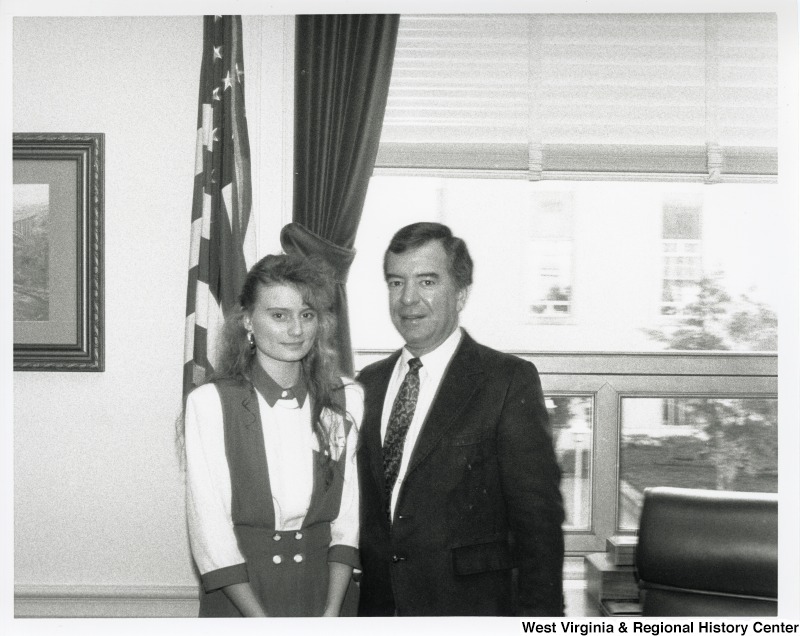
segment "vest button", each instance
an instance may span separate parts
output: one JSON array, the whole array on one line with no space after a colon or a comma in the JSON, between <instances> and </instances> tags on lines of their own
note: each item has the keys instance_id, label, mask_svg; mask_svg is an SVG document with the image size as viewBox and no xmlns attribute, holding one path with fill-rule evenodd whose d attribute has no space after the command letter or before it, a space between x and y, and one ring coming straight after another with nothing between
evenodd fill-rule
<instances>
[{"instance_id":1,"label":"vest button","mask_svg":"<svg viewBox=\"0 0 800 636\"><path fill-rule=\"evenodd\" d=\"M275 555L272 560L276 565L281 563L282 561L282 557L279 555Z\"/></svg>"},{"instance_id":2,"label":"vest button","mask_svg":"<svg viewBox=\"0 0 800 636\"><path fill-rule=\"evenodd\" d=\"M276 541L280 541L281 539L281 535L277 533L275 535L274 533L273 540Z\"/></svg>"},{"instance_id":3,"label":"vest button","mask_svg":"<svg viewBox=\"0 0 800 636\"><path fill-rule=\"evenodd\" d=\"M295 556L294 554L293 560L297 563L301 563L304 559L304 558L302 554L296 554Z\"/></svg>"},{"instance_id":4,"label":"vest button","mask_svg":"<svg viewBox=\"0 0 800 636\"><path fill-rule=\"evenodd\" d=\"M295 533L295 539L298 540L302 539L303 537L303 536L302 532L299 532L299 531Z\"/></svg>"}]
</instances>

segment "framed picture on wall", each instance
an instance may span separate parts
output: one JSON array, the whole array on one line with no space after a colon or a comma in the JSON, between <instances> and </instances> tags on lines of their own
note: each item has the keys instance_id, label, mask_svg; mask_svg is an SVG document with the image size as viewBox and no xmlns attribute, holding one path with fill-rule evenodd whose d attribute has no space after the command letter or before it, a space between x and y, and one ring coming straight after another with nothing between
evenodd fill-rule
<instances>
[{"instance_id":1,"label":"framed picture on wall","mask_svg":"<svg viewBox=\"0 0 800 636\"><path fill-rule=\"evenodd\" d=\"M100 133L15 133L13 137L13 267L14 369L20 371L104 371L103 291L103 187L104 135Z\"/></svg>"}]
</instances>

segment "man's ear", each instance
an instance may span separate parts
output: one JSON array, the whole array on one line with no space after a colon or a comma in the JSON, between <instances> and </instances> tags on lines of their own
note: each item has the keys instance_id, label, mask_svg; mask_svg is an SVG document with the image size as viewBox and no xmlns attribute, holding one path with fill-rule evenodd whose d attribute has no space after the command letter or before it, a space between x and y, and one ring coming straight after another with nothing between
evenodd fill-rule
<instances>
[{"instance_id":1,"label":"man's ear","mask_svg":"<svg viewBox=\"0 0 800 636\"><path fill-rule=\"evenodd\" d=\"M457 296L457 308L459 312L462 311L467 301L471 289L470 285L459 290Z\"/></svg>"}]
</instances>

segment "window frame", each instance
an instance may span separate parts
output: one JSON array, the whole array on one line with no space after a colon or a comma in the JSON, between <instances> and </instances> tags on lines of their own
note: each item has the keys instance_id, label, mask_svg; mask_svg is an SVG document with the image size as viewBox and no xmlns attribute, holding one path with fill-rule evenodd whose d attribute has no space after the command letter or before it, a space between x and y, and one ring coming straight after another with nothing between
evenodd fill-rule
<instances>
[{"instance_id":1,"label":"window frame","mask_svg":"<svg viewBox=\"0 0 800 636\"><path fill-rule=\"evenodd\" d=\"M778 387L776 354L770 361L774 370L772 375L753 375L729 372L716 375L664 374L654 367L651 374L585 374L541 373L543 389L546 395L593 394L592 500L590 515L592 522L589 531L565 530L566 552L572 555L605 550L605 539L616 534L633 534L632 530L621 530L618 525L619 499L619 462L622 425L622 399L628 398L777 398ZM523 356L535 363L541 363L545 356Z\"/></svg>"}]
</instances>

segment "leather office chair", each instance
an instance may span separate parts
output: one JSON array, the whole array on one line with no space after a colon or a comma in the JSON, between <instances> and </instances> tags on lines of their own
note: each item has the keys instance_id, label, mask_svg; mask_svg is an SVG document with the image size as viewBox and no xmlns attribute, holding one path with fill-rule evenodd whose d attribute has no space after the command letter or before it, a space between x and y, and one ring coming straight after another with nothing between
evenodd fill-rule
<instances>
[{"instance_id":1,"label":"leather office chair","mask_svg":"<svg viewBox=\"0 0 800 636\"><path fill-rule=\"evenodd\" d=\"M646 489L640 521L636 561L643 616L777 616L778 502L776 494L749 493L657 487Z\"/></svg>"}]
</instances>

